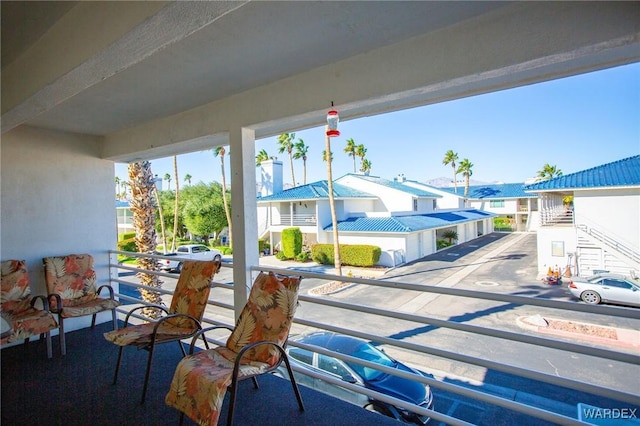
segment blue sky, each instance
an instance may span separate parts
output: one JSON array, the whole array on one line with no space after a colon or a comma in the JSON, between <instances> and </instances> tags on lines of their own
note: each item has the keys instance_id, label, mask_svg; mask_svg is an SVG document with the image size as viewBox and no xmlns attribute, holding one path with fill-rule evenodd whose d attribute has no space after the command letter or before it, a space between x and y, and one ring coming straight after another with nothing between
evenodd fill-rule
<instances>
[{"instance_id":1,"label":"blue sky","mask_svg":"<svg viewBox=\"0 0 640 426\"><path fill-rule=\"evenodd\" d=\"M340 122L340 137L331 139L331 148L334 153L333 173L334 179L353 171L353 161L343 150L349 137L367 148L366 156L372 164L371 175L391 179L401 173L409 179L424 182L435 178L452 176L451 167L442 165L445 152L450 149L458 153L460 159L467 158L473 163L473 179L485 182L521 182L534 175L547 163L554 165L567 174L635 155L640 154L640 62L573 77L386 114ZM192 176L192 183L221 181L219 158L214 157L211 151L203 151L178 156L178 172L182 186L187 173ZM307 166L307 183L326 179L326 164L320 159L325 146L324 127L295 131L296 140L301 137L309 147ZM262 149L284 162L284 183L291 183L288 155L277 152L277 136L256 141L256 152ZM173 174L172 158L152 160L152 172L158 175ZM303 183L302 160L294 161L296 181ZM127 180L126 165L116 164L116 176ZM227 158L227 176L229 180L229 167Z\"/></svg>"}]
</instances>

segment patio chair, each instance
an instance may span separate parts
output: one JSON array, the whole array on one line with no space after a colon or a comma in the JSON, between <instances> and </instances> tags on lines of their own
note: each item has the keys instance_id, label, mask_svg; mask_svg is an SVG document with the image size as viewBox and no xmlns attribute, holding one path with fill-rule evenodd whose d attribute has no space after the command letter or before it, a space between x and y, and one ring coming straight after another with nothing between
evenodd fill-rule
<instances>
[{"instance_id":1,"label":"patio chair","mask_svg":"<svg viewBox=\"0 0 640 426\"><path fill-rule=\"evenodd\" d=\"M180 340L192 337L202 328L200 322L203 317L210 291L211 280L221 265L221 261L184 261L169 310L165 306L151 305L144 305L132 309L125 318L124 328L103 334L107 340L119 346L119 350L114 377L113 384L116 384L124 346L133 346L149 351L141 402L144 404L155 345L171 342L178 342L184 357L186 353ZM134 312L141 309L148 309L149 307L156 308L166 315L158 319L136 325L129 325L129 319Z\"/></svg>"},{"instance_id":2,"label":"patio chair","mask_svg":"<svg viewBox=\"0 0 640 426\"><path fill-rule=\"evenodd\" d=\"M226 390L230 391L230 400L227 423L232 425L236 395L239 381L250 378L258 389L257 376L273 371L284 361L290 377L292 387L298 402L300 410L304 412L304 406L284 347L287 341L293 318L298 302L298 293L301 277L291 277L260 272L253 285L247 302L237 321L234 329L224 326L214 326L203 330L193 337L189 355L182 359L177 367L168 393L165 400L168 405L181 411L180 424L186 415L200 425L217 425ZM194 348L198 337L208 331L217 328L226 328L232 331L224 346L209 349L205 342L206 350L193 354Z\"/></svg>"},{"instance_id":3,"label":"patio chair","mask_svg":"<svg viewBox=\"0 0 640 426\"><path fill-rule=\"evenodd\" d=\"M72 254L64 256L44 257L43 261L45 268L45 280L49 297L49 303L52 312L57 313L60 330L60 336L61 344L66 354L64 328L64 319L92 315L91 329L95 327L96 315L101 312L111 310L114 330L117 328L116 308L120 305L119 301L115 300L113 288L108 284L96 288L96 274L93 268L93 257L88 254ZM104 298L99 296L103 289L107 289L110 297Z\"/></svg>"},{"instance_id":4,"label":"patio chair","mask_svg":"<svg viewBox=\"0 0 640 426\"><path fill-rule=\"evenodd\" d=\"M25 346L29 341L31 336L40 335L40 342L45 336L48 358L52 358L51 330L59 328L54 316L49 310L48 299L44 296L31 296L28 274L25 261L21 260L7 260L0 263L1 275L0 284L1 290L0 305L1 319L3 328L0 337L0 344L4 345L8 343L24 340ZM39 299L44 309L39 309L34 306ZM64 355L64 340L60 339L62 355Z\"/></svg>"}]
</instances>

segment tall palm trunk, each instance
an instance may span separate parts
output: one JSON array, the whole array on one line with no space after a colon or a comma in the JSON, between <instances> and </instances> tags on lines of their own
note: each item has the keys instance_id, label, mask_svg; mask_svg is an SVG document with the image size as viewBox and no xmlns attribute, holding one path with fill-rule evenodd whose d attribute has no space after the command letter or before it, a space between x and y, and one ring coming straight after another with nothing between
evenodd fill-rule
<instances>
[{"instance_id":1,"label":"tall palm trunk","mask_svg":"<svg viewBox=\"0 0 640 426\"><path fill-rule=\"evenodd\" d=\"M457 196L457 175L455 162L452 162L453 176L454 188L454 192Z\"/></svg>"},{"instance_id":2,"label":"tall palm trunk","mask_svg":"<svg viewBox=\"0 0 640 426\"><path fill-rule=\"evenodd\" d=\"M232 229L232 223L230 213L229 205L227 197L227 188L225 172L224 159L225 151L223 147L220 151L221 164L222 180L222 189L223 203L229 231L229 246L232 250L233 246Z\"/></svg>"},{"instance_id":3,"label":"tall palm trunk","mask_svg":"<svg viewBox=\"0 0 640 426\"><path fill-rule=\"evenodd\" d=\"M154 195L155 188L154 179L149 161L128 164L128 169L131 193L132 194L130 204L133 215L133 224L135 231L135 240L138 252L149 254L153 253L156 248L155 214ZM161 288L162 282L156 275L140 272L136 275L141 284L150 287ZM139 291L143 300L149 303L162 305L161 293L140 287ZM138 268L150 271L158 271L157 260L149 257L142 257L138 259ZM151 318L157 318L160 313L157 309L144 308L141 313Z\"/></svg>"},{"instance_id":4,"label":"tall palm trunk","mask_svg":"<svg viewBox=\"0 0 640 426\"><path fill-rule=\"evenodd\" d=\"M161 227L161 236L163 244L163 251L166 255L167 251L167 247L166 228L163 213L163 211L157 188L154 184L154 190L158 211Z\"/></svg>"},{"instance_id":5,"label":"tall palm trunk","mask_svg":"<svg viewBox=\"0 0 640 426\"><path fill-rule=\"evenodd\" d=\"M294 171L293 156L291 148L289 151L290 163L291 173L292 179L292 183L293 187L297 186L295 180Z\"/></svg>"},{"instance_id":6,"label":"tall palm trunk","mask_svg":"<svg viewBox=\"0 0 640 426\"><path fill-rule=\"evenodd\" d=\"M178 208L179 202L179 184L177 162L177 156L174 156L173 159L174 171L176 191L175 195L174 210L174 219L173 236L171 250L173 252L176 250L177 244L176 245L178 226L178 220L179 212Z\"/></svg>"},{"instance_id":7,"label":"tall palm trunk","mask_svg":"<svg viewBox=\"0 0 640 426\"><path fill-rule=\"evenodd\" d=\"M332 176L332 160L330 144L330 137L326 135L326 150L328 189L333 229L334 251L334 265L338 276L342 276L341 262L339 245L338 234L338 227L334 196ZM325 129L325 133L329 130L327 125Z\"/></svg>"}]
</instances>

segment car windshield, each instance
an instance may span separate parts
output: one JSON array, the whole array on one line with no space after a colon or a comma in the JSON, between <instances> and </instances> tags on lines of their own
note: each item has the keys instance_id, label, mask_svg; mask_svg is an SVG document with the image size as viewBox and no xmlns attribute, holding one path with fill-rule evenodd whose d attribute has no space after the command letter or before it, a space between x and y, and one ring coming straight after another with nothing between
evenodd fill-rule
<instances>
[{"instance_id":1,"label":"car windshield","mask_svg":"<svg viewBox=\"0 0 640 426\"><path fill-rule=\"evenodd\" d=\"M391 367L395 367L395 361L390 358L383 352L368 344L362 344L352 353L348 355L385 366ZM353 363L347 363L350 367L360 375L364 379L368 381L377 379L385 374L378 370Z\"/></svg>"}]
</instances>

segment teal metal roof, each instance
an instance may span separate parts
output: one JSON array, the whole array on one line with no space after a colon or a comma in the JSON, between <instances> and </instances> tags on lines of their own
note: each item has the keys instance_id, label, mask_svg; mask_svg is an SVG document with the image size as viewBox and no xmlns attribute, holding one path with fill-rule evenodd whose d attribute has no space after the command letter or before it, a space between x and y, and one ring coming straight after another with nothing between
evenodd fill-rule
<instances>
[{"instance_id":1,"label":"teal metal roof","mask_svg":"<svg viewBox=\"0 0 640 426\"><path fill-rule=\"evenodd\" d=\"M530 191L548 191L566 189L590 189L612 187L635 187L640 186L640 155L638 155L599 166L593 168L525 186L525 190Z\"/></svg>"},{"instance_id":2,"label":"teal metal roof","mask_svg":"<svg viewBox=\"0 0 640 426\"><path fill-rule=\"evenodd\" d=\"M355 174L348 174L347 176L353 176L363 180L367 181L383 186L401 191L405 193L419 197L437 198L441 198L441 196L425 190L409 186L398 182L385 179L380 177L374 176Z\"/></svg>"},{"instance_id":3,"label":"teal metal roof","mask_svg":"<svg viewBox=\"0 0 640 426\"><path fill-rule=\"evenodd\" d=\"M292 201L322 199L328 199L329 195L328 186L328 182L324 180L308 184L291 188L269 196L257 198L258 203L262 202L281 201ZM378 198L371 194L348 187L334 182L333 187L334 197L339 199L352 198Z\"/></svg>"},{"instance_id":4,"label":"teal metal roof","mask_svg":"<svg viewBox=\"0 0 640 426\"><path fill-rule=\"evenodd\" d=\"M475 185L469 186L469 190L468 199L496 199L519 198L536 198L536 195L524 191L525 185L522 183L505 183L501 184ZM463 197L464 195L464 186L459 186L456 193L454 187L442 187L438 189Z\"/></svg>"},{"instance_id":5,"label":"teal metal roof","mask_svg":"<svg viewBox=\"0 0 640 426\"><path fill-rule=\"evenodd\" d=\"M437 212L424 214L405 216L379 217L358 217L350 218L338 222L338 230L341 232L362 232L385 233L408 233L431 229L440 228L497 216L497 214L490 213L474 209L469 210L450 212ZM333 224L324 228L325 231L333 231Z\"/></svg>"}]
</instances>

